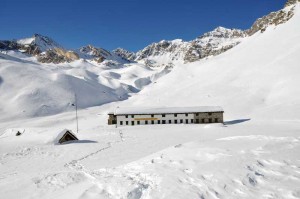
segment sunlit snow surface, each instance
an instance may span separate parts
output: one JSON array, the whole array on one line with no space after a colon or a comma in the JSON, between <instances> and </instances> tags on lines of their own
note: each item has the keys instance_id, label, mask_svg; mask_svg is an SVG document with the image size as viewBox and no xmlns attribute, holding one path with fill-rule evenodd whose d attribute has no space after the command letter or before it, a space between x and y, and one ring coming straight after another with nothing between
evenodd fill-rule
<instances>
[{"instance_id":1,"label":"sunlit snow surface","mask_svg":"<svg viewBox=\"0 0 300 199\"><path fill-rule=\"evenodd\" d=\"M282 198L296 199L300 197L300 118L299 114L300 102L299 54L300 50L300 12L298 4L294 17L285 24L268 28L263 34L259 33L247 39L234 48L219 56L186 65L178 65L168 74L154 82L127 100L79 110L79 141L57 146L55 140L59 132L66 128L76 133L75 111L70 111L52 116L12 120L4 116L23 109L22 105L12 103L9 109L4 109L5 100L17 100L21 93L10 94L8 87L5 94L1 91L0 154L0 196L4 198L112 198L116 199L123 198L135 199L152 198ZM182 106L221 105L225 112L225 124L189 124L122 127L107 126L107 113L117 107L144 107L153 106ZM135 81L133 71L140 70L139 75L145 70L136 65L113 71L96 70L104 77L124 77L123 82L130 84ZM88 72L77 69L73 66L63 66L73 76L78 76L75 82L82 81L90 82L95 76ZM52 87L52 83L58 76L41 71L42 77L52 78L45 86ZM31 83L20 78L9 80L15 87ZM119 81L106 81L101 78L96 84L117 86ZM24 62L24 66L30 65L30 70L35 72L40 69L32 63ZM15 72L20 72L12 60L7 62ZM0 90L7 80L4 75L0 81ZM57 83L57 89L62 85L70 85ZM54 66L49 66L49 71L53 70ZM146 72L144 77L148 77L150 73ZM18 131L23 134L16 137Z\"/></svg>"}]
</instances>

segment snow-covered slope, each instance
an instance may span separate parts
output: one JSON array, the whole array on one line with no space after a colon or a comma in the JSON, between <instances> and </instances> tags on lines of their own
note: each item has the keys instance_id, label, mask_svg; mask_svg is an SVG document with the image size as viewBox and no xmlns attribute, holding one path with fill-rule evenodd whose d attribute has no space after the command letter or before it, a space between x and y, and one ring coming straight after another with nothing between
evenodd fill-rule
<instances>
[{"instance_id":1,"label":"snow-covered slope","mask_svg":"<svg viewBox=\"0 0 300 199\"><path fill-rule=\"evenodd\" d=\"M39 106L41 102L31 104L31 99L40 99L44 96L57 96L46 98L43 102L55 102L56 97L60 97L58 105L64 107L73 97L72 86L79 96L79 103L101 102L100 91L108 92L106 100L117 99L126 88L138 88L150 82L154 82L128 100L79 110L79 132L75 134L80 140L62 145L55 144L58 135L65 128L76 131L75 111L45 117L21 119L16 118L4 119L0 122L0 196L8 199L21 198L66 198L90 199L94 198L109 199L136 199L201 198L205 199L236 198L276 198L299 199L300 195L299 183L300 179L300 118L298 112L300 105L299 75L300 29L300 4L297 4L290 19L280 24L273 23L275 18L270 18L268 27L243 40L239 45L218 56L186 64L179 64L165 76L166 70L155 70L136 63L111 67L105 64L82 60L69 64L41 64L15 53L6 55L0 53L0 84L1 118L28 107ZM107 112L119 107L172 106L180 106L221 105L225 112L225 124L207 124L132 126L115 127L107 125ZM19 104L21 98L29 99L30 103ZM293 4L284 9L287 13L293 8ZM99 101L94 101L93 93ZM21 135L15 136L19 130Z\"/></svg>"},{"instance_id":2,"label":"snow-covered slope","mask_svg":"<svg viewBox=\"0 0 300 199\"><path fill-rule=\"evenodd\" d=\"M16 41L19 44L27 46L31 46L30 45L38 47L41 52L45 52L45 51L57 48L63 48L60 45L50 38L39 34L34 34L33 37L29 38L20 39Z\"/></svg>"},{"instance_id":3,"label":"snow-covered slope","mask_svg":"<svg viewBox=\"0 0 300 199\"><path fill-rule=\"evenodd\" d=\"M266 120L274 118L287 119L300 119L299 115L296 110L300 108L300 91L298 87L300 84L299 74L300 74L299 62L300 42L300 15L299 4L294 12L294 17L285 23L277 26L273 25L268 27L263 33L259 32L250 37L245 38L243 42L234 48L220 55L213 58L179 66L173 69L171 73L164 77L156 84L154 84L144 90L137 96L125 102L127 106L133 104L143 106L150 106L159 104L169 106L196 105L218 105L223 106L227 117L259 117ZM291 6L284 9L292 9Z\"/></svg>"},{"instance_id":4,"label":"snow-covered slope","mask_svg":"<svg viewBox=\"0 0 300 199\"><path fill-rule=\"evenodd\" d=\"M146 85L156 80L159 74L169 72L166 70L154 70L139 64L108 65L107 61L100 64L92 61L90 62L82 59L71 63L59 64L42 64L34 61L2 54L0 57L0 108L1 118L8 118L31 117L41 116L60 113L60 112L74 110L73 106L75 93L77 94L78 108L84 108L99 105L114 101L127 99L131 93L137 92Z\"/></svg>"}]
</instances>

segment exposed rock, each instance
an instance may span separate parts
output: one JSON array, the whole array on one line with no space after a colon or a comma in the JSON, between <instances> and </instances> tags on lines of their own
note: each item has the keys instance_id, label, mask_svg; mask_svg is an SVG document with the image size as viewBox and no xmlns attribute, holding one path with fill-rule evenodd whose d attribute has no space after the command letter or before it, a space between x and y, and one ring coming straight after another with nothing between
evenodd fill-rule
<instances>
[{"instance_id":1,"label":"exposed rock","mask_svg":"<svg viewBox=\"0 0 300 199\"><path fill-rule=\"evenodd\" d=\"M294 5L298 2L300 2L300 0L288 0L285 5L285 7L287 7L293 5Z\"/></svg>"},{"instance_id":2,"label":"exposed rock","mask_svg":"<svg viewBox=\"0 0 300 199\"><path fill-rule=\"evenodd\" d=\"M121 48L116 48L118 49L113 50L113 54L114 53L119 56L125 59L130 61L134 61L136 58L136 54L133 52L131 52L125 49Z\"/></svg>"},{"instance_id":3,"label":"exposed rock","mask_svg":"<svg viewBox=\"0 0 300 199\"><path fill-rule=\"evenodd\" d=\"M293 17L294 13L294 8L288 9L290 10L283 9L276 12L272 12L269 14L261 18L257 19L250 29L245 31L248 32L246 33L250 36L254 34L259 31L263 32L267 29L266 28L272 25L278 26L276 25L282 24L286 22ZM287 4L292 5L291 2L287 2Z\"/></svg>"},{"instance_id":4,"label":"exposed rock","mask_svg":"<svg viewBox=\"0 0 300 199\"><path fill-rule=\"evenodd\" d=\"M79 57L75 52L71 51L66 51L62 49L56 48L54 49L48 50L44 53L39 54L37 59L38 59L39 62L46 63L54 63L56 64L66 62L71 62L79 59Z\"/></svg>"},{"instance_id":5,"label":"exposed rock","mask_svg":"<svg viewBox=\"0 0 300 199\"><path fill-rule=\"evenodd\" d=\"M186 42L179 39L171 41L164 40L157 43L153 43L142 50L136 53L136 61L144 60L145 64L151 67L164 66L175 61L184 62L184 63L196 61L212 55L217 55L227 50L240 43L241 39L247 36L247 35L244 31L236 29L228 29L221 27L219 27L214 30L210 32L206 33L192 41ZM157 58L161 57L162 59Z\"/></svg>"},{"instance_id":6,"label":"exposed rock","mask_svg":"<svg viewBox=\"0 0 300 199\"><path fill-rule=\"evenodd\" d=\"M112 56L112 54L108 51L102 48L97 48L91 45L86 45L88 46L81 47L79 50L80 57L82 57L86 59L92 59L98 63L100 63L107 59L107 58Z\"/></svg>"},{"instance_id":7,"label":"exposed rock","mask_svg":"<svg viewBox=\"0 0 300 199\"><path fill-rule=\"evenodd\" d=\"M13 50L32 55L37 57L39 62L52 63L70 62L81 58L91 60L109 67L118 67L122 64L134 61L141 62L150 67L170 67L170 68L179 63L185 63L192 62L212 56L218 55L232 48L240 43L244 37L250 36L259 31L264 32L268 27L283 24L293 17L294 13L294 5L300 1L300 0L288 0L285 5L285 8L276 12L273 12L261 18L257 19L250 29L244 31L236 29L230 29L219 27L198 37L191 41L184 41L180 39L169 41L163 40L159 42L151 44L136 53L128 51L122 48L118 48L111 52L102 48L98 48L91 45L88 45L74 51L67 51L62 47L50 38L36 33L33 37L19 40L6 41L0 41L0 49L5 50Z\"/></svg>"},{"instance_id":8,"label":"exposed rock","mask_svg":"<svg viewBox=\"0 0 300 199\"><path fill-rule=\"evenodd\" d=\"M194 40L190 42L190 46L189 44L186 54L185 52L184 61L187 62L193 62L207 57L212 56L218 55L226 51L239 44L242 38L246 37L247 35L244 31L236 29L229 29L221 27L219 27L214 30L210 32L206 33Z\"/></svg>"}]
</instances>

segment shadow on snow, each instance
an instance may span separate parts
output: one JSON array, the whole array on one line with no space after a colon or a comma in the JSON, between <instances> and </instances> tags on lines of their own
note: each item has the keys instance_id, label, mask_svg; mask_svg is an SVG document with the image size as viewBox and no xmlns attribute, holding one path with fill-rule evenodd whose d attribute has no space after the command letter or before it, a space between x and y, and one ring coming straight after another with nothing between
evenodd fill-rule
<instances>
[{"instance_id":1,"label":"shadow on snow","mask_svg":"<svg viewBox=\"0 0 300 199\"><path fill-rule=\"evenodd\" d=\"M252 119L239 119L237 120L226 121L225 120L224 125L232 125L241 123L246 122Z\"/></svg>"}]
</instances>

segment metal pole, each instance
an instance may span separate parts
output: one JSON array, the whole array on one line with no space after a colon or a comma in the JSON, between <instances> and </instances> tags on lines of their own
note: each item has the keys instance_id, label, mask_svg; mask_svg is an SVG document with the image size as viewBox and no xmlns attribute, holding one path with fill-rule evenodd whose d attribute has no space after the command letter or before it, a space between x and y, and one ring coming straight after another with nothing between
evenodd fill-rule
<instances>
[{"instance_id":1,"label":"metal pole","mask_svg":"<svg viewBox=\"0 0 300 199\"><path fill-rule=\"evenodd\" d=\"M77 135L78 133L78 120L77 107L77 97L75 92L75 103L76 115L76 119L77 131Z\"/></svg>"}]
</instances>

